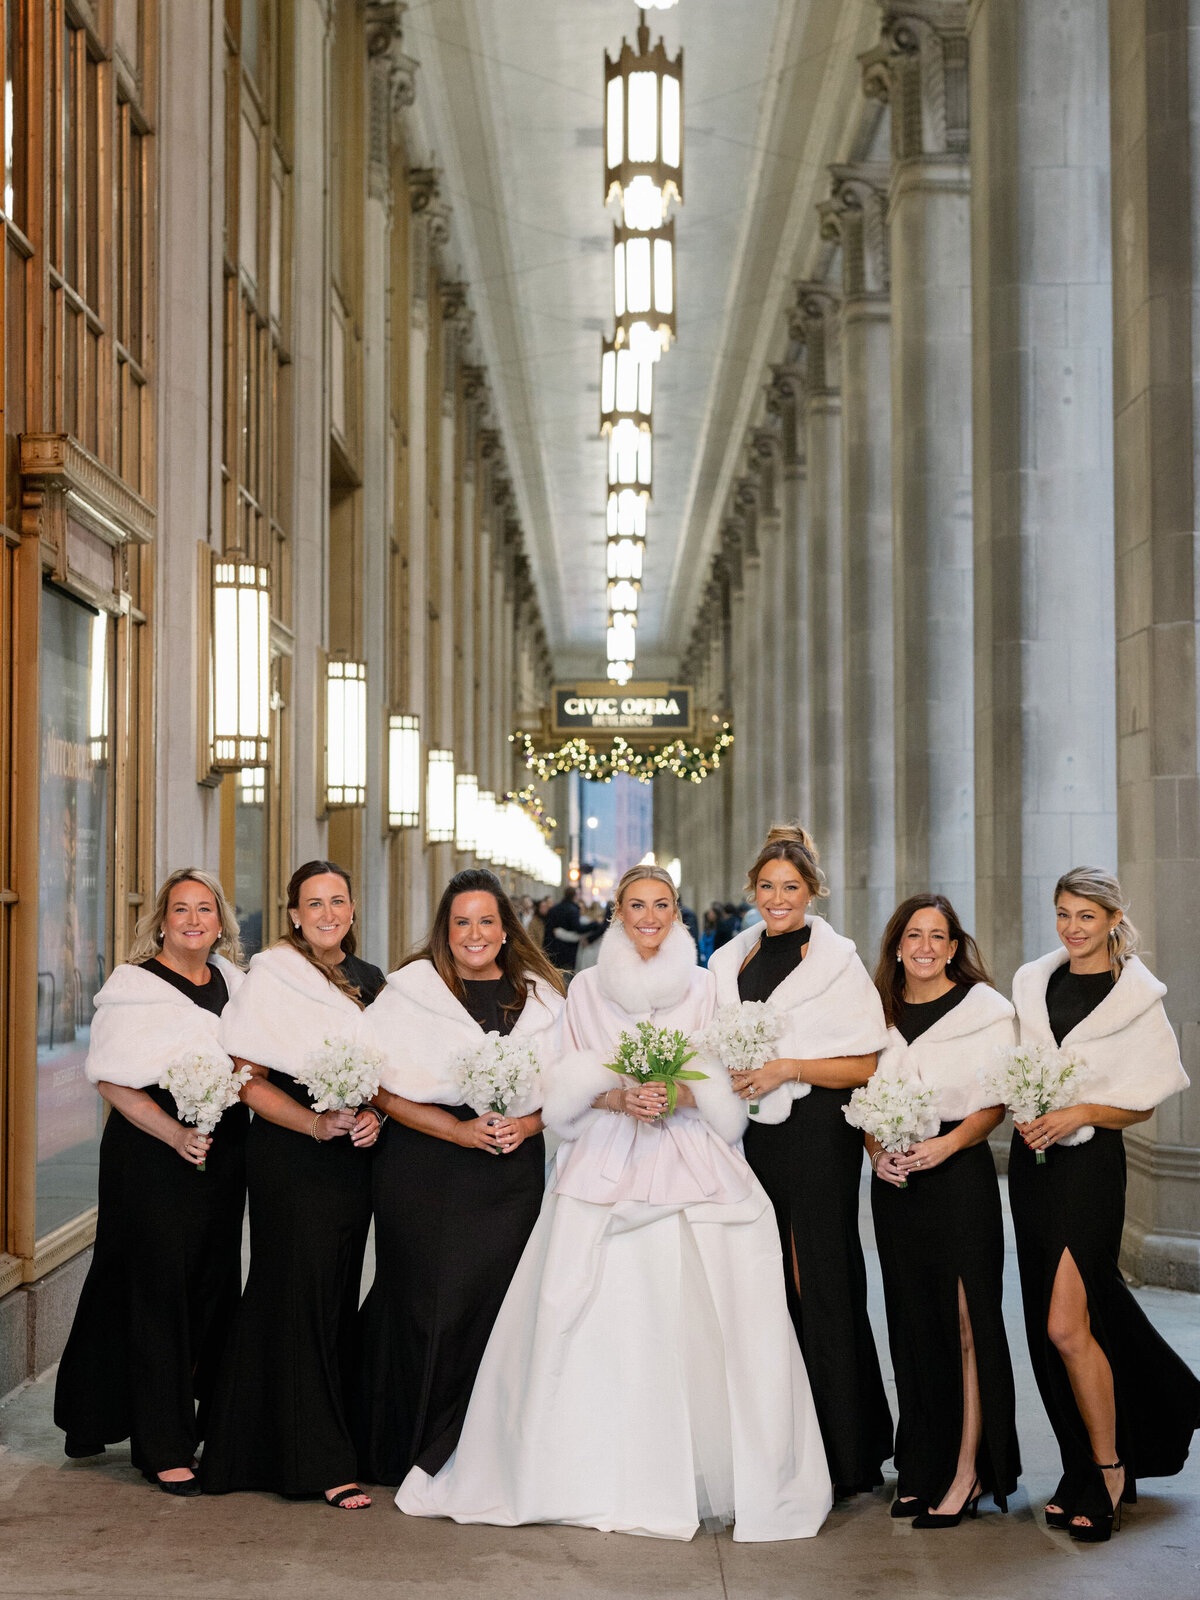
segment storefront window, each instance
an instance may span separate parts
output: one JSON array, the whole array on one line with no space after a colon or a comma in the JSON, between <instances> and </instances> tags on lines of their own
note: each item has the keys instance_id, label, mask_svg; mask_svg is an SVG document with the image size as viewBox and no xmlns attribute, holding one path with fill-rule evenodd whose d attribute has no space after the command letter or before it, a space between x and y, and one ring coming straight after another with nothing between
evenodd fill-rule
<instances>
[{"instance_id":1,"label":"storefront window","mask_svg":"<svg viewBox=\"0 0 1200 1600\"><path fill-rule=\"evenodd\" d=\"M112 630L108 618L48 585L43 591L41 653L39 899L37 1028L37 1131L36 1231L42 1238L95 1204L102 1102L83 1074L96 995L108 973L110 942L110 788Z\"/></svg>"}]
</instances>

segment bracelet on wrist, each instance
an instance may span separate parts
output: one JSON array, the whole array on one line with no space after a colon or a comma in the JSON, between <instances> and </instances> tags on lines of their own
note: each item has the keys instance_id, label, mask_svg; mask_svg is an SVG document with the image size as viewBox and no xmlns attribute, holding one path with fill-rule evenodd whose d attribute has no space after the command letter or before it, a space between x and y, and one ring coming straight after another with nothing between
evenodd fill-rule
<instances>
[{"instance_id":1,"label":"bracelet on wrist","mask_svg":"<svg viewBox=\"0 0 1200 1600\"><path fill-rule=\"evenodd\" d=\"M321 1113L315 1113L310 1128L310 1134L314 1141L320 1142L317 1131L320 1121Z\"/></svg>"},{"instance_id":2,"label":"bracelet on wrist","mask_svg":"<svg viewBox=\"0 0 1200 1600\"><path fill-rule=\"evenodd\" d=\"M877 1175L877 1164L885 1152L881 1147L871 1156L870 1160L871 1168L873 1175Z\"/></svg>"}]
</instances>

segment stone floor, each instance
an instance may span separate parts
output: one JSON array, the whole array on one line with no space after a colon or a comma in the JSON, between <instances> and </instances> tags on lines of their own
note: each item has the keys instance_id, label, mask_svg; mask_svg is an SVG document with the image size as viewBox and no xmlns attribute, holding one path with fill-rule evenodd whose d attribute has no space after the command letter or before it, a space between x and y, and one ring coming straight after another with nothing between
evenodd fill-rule
<instances>
[{"instance_id":1,"label":"stone floor","mask_svg":"<svg viewBox=\"0 0 1200 1600\"><path fill-rule=\"evenodd\" d=\"M115 1449L100 1463L67 1463L51 1419L53 1372L0 1405L0 1597L185 1597L189 1600L362 1600L383 1595L538 1600L774 1600L907 1600L912 1597L1114 1600L1194 1600L1200 1593L1200 1455L1174 1481L1144 1485L1140 1502L1109 1546L1089 1549L1045 1528L1037 1512L1058 1477L1052 1438L1038 1404L1023 1349L1011 1238L1007 1309L1018 1382L1024 1479L1008 1517L988 1508L977 1521L934 1537L888 1519L885 1492L838 1506L817 1539L794 1544L736 1545L727 1535L698 1535L690 1545L552 1527L496 1530L403 1518L383 1493L365 1514L338 1513L257 1494L179 1502L155 1492L130 1469L127 1450ZM1200 1299L1146 1288L1138 1296L1167 1338L1200 1370ZM874 1313L882 1330L877 1268L870 1261Z\"/></svg>"}]
</instances>

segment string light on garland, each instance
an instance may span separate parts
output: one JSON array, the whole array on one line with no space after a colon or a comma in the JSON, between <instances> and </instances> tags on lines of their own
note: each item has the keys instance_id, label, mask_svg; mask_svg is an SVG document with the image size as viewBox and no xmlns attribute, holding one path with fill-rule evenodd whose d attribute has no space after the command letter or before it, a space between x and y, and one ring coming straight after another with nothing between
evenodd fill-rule
<instances>
[{"instance_id":1,"label":"string light on garland","mask_svg":"<svg viewBox=\"0 0 1200 1600\"><path fill-rule=\"evenodd\" d=\"M722 724L710 748L706 748L679 740L661 747L637 750L618 734L608 749L597 749L581 737L572 738L554 750L539 751L531 735L523 732L509 736L527 766L544 782L571 772L578 772L591 781L609 782L618 773L648 784L658 773L666 773L697 784L720 767L722 758L735 742L728 722Z\"/></svg>"},{"instance_id":2,"label":"string light on garland","mask_svg":"<svg viewBox=\"0 0 1200 1600\"><path fill-rule=\"evenodd\" d=\"M535 822L545 837L549 837L557 830L558 824L557 819L549 814L534 788L530 785L519 790L506 792L503 797L504 802L518 805Z\"/></svg>"}]
</instances>

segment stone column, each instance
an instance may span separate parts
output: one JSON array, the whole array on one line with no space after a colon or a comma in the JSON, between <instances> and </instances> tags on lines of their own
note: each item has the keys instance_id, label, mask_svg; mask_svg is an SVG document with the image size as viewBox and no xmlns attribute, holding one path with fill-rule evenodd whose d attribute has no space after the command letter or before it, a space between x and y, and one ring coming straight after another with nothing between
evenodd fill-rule
<instances>
[{"instance_id":1,"label":"stone column","mask_svg":"<svg viewBox=\"0 0 1200 1600\"><path fill-rule=\"evenodd\" d=\"M747 840L753 828L748 816L757 744L747 689L748 680L746 606L743 582L743 534L739 521L729 518L722 527L721 550L728 573L728 617L730 706L736 741L730 765L732 812L729 830L729 845L733 861L739 864L749 846Z\"/></svg>"},{"instance_id":2,"label":"stone column","mask_svg":"<svg viewBox=\"0 0 1200 1600\"><path fill-rule=\"evenodd\" d=\"M1200 957L1195 925L1200 896L1200 768L1197 669L1197 493L1196 307L1200 278L1195 246L1200 168L1200 104L1193 7L1179 0L1152 7L1139 0L1110 0L1115 450L1117 789L1120 874L1147 962L1168 987L1166 1006L1194 1083L1200 1071ZM1200 1095L1193 1087L1126 1135L1130 1173L1124 1259L1135 1276L1179 1288L1200 1289Z\"/></svg>"},{"instance_id":3,"label":"stone column","mask_svg":"<svg viewBox=\"0 0 1200 1600\"><path fill-rule=\"evenodd\" d=\"M891 325L886 166L863 163L831 167L831 198L821 206L823 236L840 243L842 254L842 301L840 335L842 419L842 520L844 588L845 892L844 930L855 942L869 966L895 902L894 674L891 447Z\"/></svg>"},{"instance_id":4,"label":"stone column","mask_svg":"<svg viewBox=\"0 0 1200 1600\"><path fill-rule=\"evenodd\" d=\"M1113 567L1113 474L1111 429L1112 342L1107 9L1106 0L1077 0L1047 8L1031 0L977 0L971 11L973 349L977 936L998 983L1007 988L1014 969L1053 944L1052 893L1057 877L1072 864L1116 862ZM1079 627L1089 636L1085 665L1080 659Z\"/></svg>"},{"instance_id":5,"label":"stone column","mask_svg":"<svg viewBox=\"0 0 1200 1600\"><path fill-rule=\"evenodd\" d=\"M747 735L738 769L744 834L747 843L760 838L765 828L763 752L770 735L764 721L764 674L769 668L765 664L763 554L759 539L759 486L756 480L744 476L735 487L735 500L742 528L742 606L741 627L744 633L745 691L742 712Z\"/></svg>"},{"instance_id":6,"label":"stone column","mask_svg":"<svg viewBox=\"0 0 1200 1600\"><path fill-rule=\"evenodd\" d=\"M779 499L781 582L780 669L777 710L781 760L781 817L785 820L801 820L807 826L812 814L811 711L806 619L808 614L808 506L806 472L806 441L801 408L802 386L799 370L785 365L774 367L767 403L769 411L780 419L780 481Z\"/></svg>"},{"instance_id":7,"label":"stone column","mask_svg":"<svg viewBox=\"0 0 1200 1600\"><path fill-rule=\"evenodd\" d=\"M844 917L844 826L843 641L841 403L832 363L837 301L822 284L800 284L791 317L791 335L802 350L807 456L809 585L806 639L811 693L811 814L806 820L820 852L822 867L835 897L835 921Z\"/></svg>"},{"instance_id":8,"label":"stone column","mask_svg":"<svg viewBox=\"0 0 1200 1600\"><path fill-rule=\"evenodd\" d=\"M895 610L894 649L897 895L935 888L949 895L968 927L974 916L970 270L966 5L958 0L881 0L882 43L863 56L865 92L890 103L892 154L889 214L892 273L892 455Z\"/></svg>"}]
</instances>

